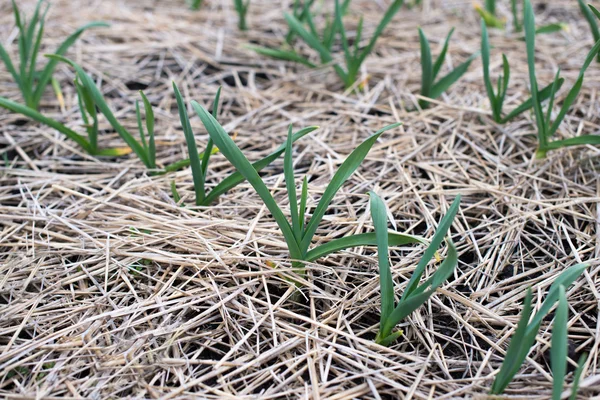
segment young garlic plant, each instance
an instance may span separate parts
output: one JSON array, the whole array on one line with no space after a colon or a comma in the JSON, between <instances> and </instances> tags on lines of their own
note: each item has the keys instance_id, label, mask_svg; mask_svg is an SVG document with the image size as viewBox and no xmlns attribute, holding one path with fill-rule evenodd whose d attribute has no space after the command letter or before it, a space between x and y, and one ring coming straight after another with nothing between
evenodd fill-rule
<instances>
[{"instance_id":1,"label":"young garlic plant","mask_svg":"<svg viewBox=\"0 0 600 400\"><path fill-rule=\"evenodd\" d=\"M376 343L386 346L391 344L402 335L402 330L394 331L396 325L427 301L435 292L452 274L458 263L458 257L456 249L450 238L446 238L447 233L459 208L461 195L456 197L445 216L441 220L435 233L411 277L406 288L397 304L395 304L395 295L393 279L389 263L389 235L387 225L387 214L384 202L376 193L370 192L371 213L377 241L381 299L380 329L375 339ZM445 237L448 246L448 254L436 272L428 279L419 285L421 279L426 267L437 251Z\"/></svg>"},{"instance_id":2,"label":"young garlic plant","mask_svg":"<svg viewBox=\"0 0 600 400\"><path fill-rule=\"evenodd\" d=\"M19 53L19 63L18 70L5 49L0 43L0 58L18 86L27 107L37 111L46 87L50 82L55 69L58 63L57 59L50 59L42 70L37 70L37 62L43 36L46 16L49 6L42 10L43 0L39 0L30 22L27 23L25 17L21 15L16 3L12 0L13 11L19 32L17 37ZM108 23L100 22L92 22L81 27L64 40L54 53L62 56L72 46L85 30L97 27L108 27Z\"/></svg>"},{"instance_id":3,"label":"young garlic plant","mask_svg":"<svg viewBox=\"0 0 600 400\"><path fill-rule=\"evenodd\" d=\"M326 243L310 249L311 244L318 227L335 195L346 181L360 165L375 142L384 132L400 125L394 124L384 127L361 143L346 159L336 172L323 194L310 218L308 218L308 181L304 177L299 203L297 197L296 186L292 166L292 146L293 138L291 125L289 129L285 148L284 167L291 217L291 224L254 167L217 121L206 109L193 100L192 105L218 149L245 179L250 183L272 215L283 235L292 259L292 266L299 274L304 274L304 264L338 251L352 247L376 245L376 236L373 232L353 235L331 240ZM416 236L389 232L388 237L390 244L395 246L412 243L422 243L423 239Z\"/></svg>"}]
</instances>

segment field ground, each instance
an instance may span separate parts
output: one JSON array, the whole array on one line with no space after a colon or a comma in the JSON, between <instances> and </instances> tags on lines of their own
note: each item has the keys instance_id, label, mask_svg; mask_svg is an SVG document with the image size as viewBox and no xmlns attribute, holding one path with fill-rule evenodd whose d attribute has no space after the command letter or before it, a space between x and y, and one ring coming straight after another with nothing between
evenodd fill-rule
<instances>
[{"instance_id":1,"label":"field ground","mask_svg":"<svg viewBox=\"0 0 600 400\"><path fill-rule=\"evenodd\" d=\"M8 156L0 171L0 396L7 398L185 398L438 399L486 397L518 319L527 286L533 286L537 306L554 278L565 268L586 260L592 265L568 291L570 355L590 354L579 397L600 396L600 338L599 303L600 149L588 146L550 152L545 160L535 160L535 122L530 112L503 126L492 122L478 58L464 77L427 110L415 112L420 84L420 58L417 27L422 25L436 55L449 28L456 27L444 70L467 59L480 45L479 19L470 1L441 2L424 0L424 9L400 10L361 71L366 85L357 93L345 92L331 68L313 69L261 57L244 47L248 42L278 47L287 31L282 12L292 1L251 0L248 33L238 32L232 1L208 0L199 12L190 12L181 1L53 0L46 28L47 52L75 28L90 20L110 20L113 28L89 30L68 54L99 80L112 109L135 132L135 101L142 88L156 107L158 163L166 164L188 156L170 81L176 80L188 102L193 99L208 107L219 85L223 86L220 120L249 158L255 161L283 142L290 122L297 128L317 124L321 128L295 145L294 159L299 184L302 174L309 176L309 203L313 209L336 168L359 142L382 126L401 120L405 125L384 135L333 202L316 240L372 231L367 192L374 189L386 200L397 230L429 237L456 194L464 195L451 233L461 255L455 276L401 325L406 335L388 349L373 343L379 320L380 297L375 248L356 248L310 263L301 293L288 281L292 274L284 239L254 190L246 183L221 197L212 208L193 208L193 188L190 168L165 176L150 176L136 157L92 158L53 130L4 111L0 112L0 152ZM538 81L546 86L560 66L567 86L573 84L593 39L575 1L535 2L538 22L567 21L570 30L537 37ZM506 394L515 398L548 399L552 388L549 365L550 319L546 320L529 357ZM513 67L507 110L529 96L524 41L504 31L491 30L493 77L499 73L503 51ZM558 134L563 137L599 132L600 64L588 68L582 92ZM73 83L74 71L62 64L56 72L66 99L62 110L49 88L41 106L45 113L81 130ZM409 246L392 251L392 271L400 294L424 247ZM380 18L384 1L354 0L347 21L354 28L362 14L369 35ZM282 205L287 204L281 159L265 170L264 179ZM0 3L0 38L15 55L13 18L8 0ZM210 185L234 169L219 153L211 160ZM4 67L0 71L0 94L20 101L20 94ZM102 146L122 146L122 141L106 125ZM200 146L209 138L196 116L191 121ZM174 179L186 206L176 205L169 190ZM30 0L18 2L29 15L35 4ZM499 13L510 15L504 4Z\"/></svg>"}]
</instances>

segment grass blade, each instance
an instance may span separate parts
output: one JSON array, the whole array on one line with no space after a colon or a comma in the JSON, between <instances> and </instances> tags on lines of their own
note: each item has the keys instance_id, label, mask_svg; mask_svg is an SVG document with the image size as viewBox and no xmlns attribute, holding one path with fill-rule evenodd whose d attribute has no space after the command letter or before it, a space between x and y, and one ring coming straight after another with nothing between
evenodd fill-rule
<instances>
[{"instance_id":1,"label":"grass blade","mask_svg":"<svg viewBox=\"0 0 600 400\"><path fill-rule=\"evenodd\" d=\"M398 304L390 315L381 329L385 337L390 334L395 326L401 321L427 301L435 292L438 287L451 275L458 263L458 255L455 247L450 239L448 242L448 254L446 258L435 273L434 277L438 277L432 281L431 289L427 290L424 284L422 290L416 291L409 296L400 300Z\"/></svg>"},{"instance_id":2,"label":"grass blade","mask_svg":"<svg viewBox=\"0 0 600 400\"><path fill-rule=\"evenodd\" d=\"M583 272L588 266L589 264L581 263L567 269L561 273L551 286L545 299L537 313L534 316L528 328L528 334L533 332L537 333L539 325L543 319L549 312L558 299L559 293L559 287L563 286L568 289L568 288Z\"/></svg>"},{"instance_id":3,"label":"grass blade","mask_svg":"<svg viewBox=\"0 0 600 400\"><path fill-rule=\"evenodd\" d=\"M421 95L426 97L430 97L431 89L433 85L433 69L432 64L431 53L428 41L424 33L421 28L418 29L420 42L421 58L422 75L421 86Z\"/></svg>"},{"instance_id":4,"label":"grass blade","mask_svg":"<svg viewBox=\"0 0 600 400\"><path fill-rule=\"evenodd\" d=\"M502 123L506 123L517 116L533 107L533 101L531 97L524 102L508 114L507 116L502 119ZM540 91L539 90L538 96L539 100L543 102L549 98L552 92L553 82ZM564 82L564 78L560 78L557 85L556 91L560 90Z\"/></svg>"},{"instance_id":5,"label":"grass blade","mask_svg":"<svg viewBox=\"0 0 600 400\"><path fill-rule=\"evenodd\" d=\"M147 167L151 167L145 150L136 140L118 121L105 101L102 94L88 74L76 63L64 57L56 55L47 55L45 56L54 60L59 60L65 62L70 65L75 69L83 87L88 90L94 103L105 117L112 127L116 130L119 135L136 154L144 164Z\"/></svg>"},{"instance_id":6,"label":"grass blade","mask_svg":"<svg viewBox=\"0 0 600 400\"><path fill-rule=\"evenodd\" d=\"M33 94L33 103L37 105L40 101L44 91L60 59L52 57L40 73L37 85L34 93ZM67 51L81 35L86 29L101 27L110 27L110 25L104 22L91 22L79 28L64 41L54 53L54 55L60 56L64 55Z\"/></svg>"},{"instance_id":7,"label":"grass blade","mask_svg":"<svg viewBox=\"0 0 600 400\"><path fill-rule=\"evenodd\" d=\"M285 182L288 194L289 204L293 231L297 241L301 238L301 228L299 222L298 204L293 166L292 153L292 126L290 123L286 143L286 148L284 156L284 172Z\"/></svg>"},{"instance_id":8,"label":"grass blade","mask_svg":"<svg viewBox=\"0 0 600 400\"><path fill-rule=\"evenodd\" d=\"M379 38L387 26L402 6L404 2L403 0L395 0L388 8L385 13L381 21L380 21L369 42L362 52L358 61L359 65L363 63L366 58L372 51L378 38Z\"/></svg>"},{"instance_id":9,"label":"grass blade","mask_svg":"<svg viewBox=\"0 0 600 400\"><path fill-rule=\"evenodd\" d=\"M600 41L600 33L596 19L592 10L584 4L583 0L577 0L579 7L581 11L588 23L595 42ZM598 61L600 61L600 54L598 57Z\"/></svg>"},{"instance_id":10,"label":"grass blade","mask_svg":"<svg viewBox=\"0 0 600 400\"><path fill-rule=\"evenodd\" d=\"M417 287L425 268L440 246L453 222L455 216L458 211L461 199L461 195L459 193L453 202L445 215L441 220L435 233L428 247L421 258L415 270L412 275L402 296L400 302L408 298Z\"/></svg>"},{"instance_id":11,"label":"grass blade","mask_svg":"<svg viewBox=\"0 0 600 400\"><path fill-rule=\"evenodd\" d=\"M349 248L367 246L377 246L376 236L374 232L369 233L357 234L335 239L314 248L307 252L305 259L310 262L311 262L335 252ZM426 240L418 236L397 233L395 232L388 232L388 246L400 246L408 244L429 244Z\"/></svg>"},{"instance_id":12,"label":"grass blade","mask_svg":"<svg viewBox=\"0 0 600 400\"><path fill-rule=\"evenodd\" d=\"M452 27L446 38L441 52L438 57L433 67L433 70L432 81L436 81L435 80L443 64L449 46L449 42L454 31L454 27L453 29Z\"/></svg>"},{"instance_id":13,"label":"grass blade","mask_svg":"<svg viewBox=\"0 0 600 400\"><path fill-rule=\"evenodd\" d=\"M567 30L568 26L564 23L551 23L553 24L549 24L538 27L535 31L536 34L545 34L558 32L562 30Z\"/></svg>"},{"instance_id":14,"label":"grass blade","mask_svg":"<svg viewBox=\"0 0 600 400\"><path fill-rule=\"evenodd\" d=\"M545 149L548 142L548 138L546 134L546 128L544 124L544 119L542 110L541 101L538 97L538 88L535 70L535 23L533 9L529 0L524 0L524 19L527 56L532 102L538 127L539 147L542 151Z\"/></svg>"},{"instance_id":15,"label":"grass blade","mask_svg":"<svg viewBox=\"0 0 600 400\"><path fill-rule=\"evenodd\" d=\"M394 309L394 290L393 279L389 264L389 253L387 229L387 213L385 205L380 197L375 192L370 192L370 201L371 215L373 222L376 237L378 258L381 299L381 309L380 324L382 327Z\"/></svg>"},{"instance_id":16,"label":"grass blade","mask_svg":"<svg viewBox=\"0 0 600 400\"><path fill-rule=\"evenodd\" d=\"M211 204L221 195L234 187L246 179L240 172L235 172L223 180L209 192L205 199L203 205L207 206ZM252 164L253 168L258 172L270 164L282 154L285 150L285 144L283 144L274 151L262 159L257 161ZM294 142L305 136L319 127L314 126L302 129L294 134L292 140Z\"/></svg>"},{"instance_id":17,"label":"grass blade","mask_svg":"<svg viewBox=\"0 0 600 400\"><path fill-rule=\"evenodd\" d=\"M172 195L175 202L175 203L179 204L180 200L181 202L181 197L176 187L176 183L175 180L172 180L170 186Z\"/></svg>"},{"instance_id":18,"label":"grass blade","mask_svg":"<svg viewBox=\"0 0 600 400\"><path fill-rule=\"evenodd\" d=\"M578 79L573 87L572 87L564 101L560 111L554 122L550 128L548 132L548 137L554 135L567 112L575 100L583 84L584 74L586 70L589 66L600 50L600 40L598 40L588 54L580 71Z\"/></svg>"},{"instance_id":19,"label":"grass blade","mask_svg":"<svg viewBox=\"0 0 600 400\"><path fill-rule=\"evenodd\" d=\"M271 57L277 59L299 63L306 66L310 68L315 68L317 67L306 58L298 54L294 51L290 51L278 49L273 49L265 47L252 45L246 45L245 47L250 49L261 55Z\"/></svg>"},{"instance_id":20,"label":"grass blade","mask_svg":"<svg viewBox=\"0 0 600 400\"><path fill-rule=\"evenodd\" d=\"M500 370L495 379L492 385L491 394L502 394L522 364L530 350L532 344L535 339L535 333L531 334L527 333L528 322L532 311L531 303L532 297L531 289L528 288L524 303L524 307L517 327L510 341L509 346Z\"/></svg>"},{"instance_id":21,"label":"grass blade","mask_svg":"<svg viewBox=\"0 0 600 400\"><path fill-rule=\"evenodd\" d=\"M52 119L48 118L31 108L12 101L6 98L0 97L0 107L2 107L16 113L22 114L36 121L46 125L62 133L75 142L88 153L95 154L89 143L83 136Z\"/></svg>"},{"instance_id":22,"label":"grass blade","mask_svg":"<svg viewBox=\"0 0 600 400\"><path fill-rule=\"evenodd\" d=\"M291 227L280 208L275 201L269 190L260 177L255 169L234 142L227 134L219 123L201 105L192 100L192 105L216 145L233 166L244 176L253 187L261 198L271 213L282 232L288 246L292 259L301 260L302 256Z\"/></svg>"},{"instance_id":23,"label":"grass blade","mask_svg":"<svg viewBox=\"0 0 600 400\"><path fill-rule=\"evenodd\" d=\"M308 192L308 185L307 178L308 177L304 176L303 181L301 195L300 207L299 214L299 225L301 229L301 235L305 234L304 233L305 227L305 216L307 204Z\"/></svg>"},{"instance_id":24,"label":"grass blade","mask_svg":"<svg viewBox=\"0 0 600 400\"><path fill-rule=\"evenodd\" d=\"M562 284L559 288L558 305L556 312L552 330L551 351L551 364L553 381L552 400L560 400L563 389L567 367L568 331L568 305L565 293L565 289Z\"/></svg>"},{"instance_id":25,"label":"grass blade","mask_svg":"<svg viewBox=\"0 0 600 400\"><path fill-rule=\"evenodd\" d=\"M0 42L0 57L5 65L7 70L12 76L22 93L24 91L20 77L20 76L17 72L12 61L9 56L2 44Z\"/></svg>"},{"instance_id":26,"label":"grass blade","mask_svg":"<svg viewBox=\"0 0 600 400\"><path fill-rule=\"evenodd\" d=\"M487 94L489 99L493 114L494 120L498 122L501 112L501 102L500 105L500 109L498 109L498 99L495 94L491 81L489 71L489 60L490 56L489 43L489 37L485 21L482 19L481 24L482 37L481 46L483 73L484 82Z\"/></svg>"},{"instance_id":27,"label":"grass blade","mask_svg":"<svg viewBox=\"0 0 600 400\"><path fill-rule=\"evenodd\" d=\"M548 150L553 150L558 149L564 147L576 146L581 145L600 145L600 135L583 135L579 136L561 140L556 140L549 143L546 148Z\"/></svg>"},{"instance_id":28,"label":"grass blade","mask_svg":"<svg viewBox=\"0 0 600 400\"><path fill-rule=\"evenodd\" d=\"M549 98L549 103L547 107L547 110L546 119L544 123L547 127L551 125L551 118L552 110L554 103L555 96L557 88L559 77L560 72L560 68L559 68L556 73L554 81L553 81L551 90ZM549 133L549 136L552 136L552 133Z\"/></svg>"},{"instance_id":29,"label":"grass blade","mask_svg":"<svg viewBox=\"0 0 600 400\"><path fill-rule=\"evenodd\" d=\"M574 373L572 386L571 393L569 400L576 400L580 381L583 370L583 368L586 362L588 357L588 353L584 353L579 359L577 368Z\"/></svg>"},{"instance_id":30,"label":"grass blade","mask_svg":"<svg viewBox=\"0 0 600 400\"><path fill-rule=\"evenodd\" d=\"M440 96L444 92L461 77L466 73L471 63L474 59L475 55L469 58L468 60L461 64L439 80L439 81L435 83L431 89L430 95L429 97L434 99Z\"/></svg>"},{"instance_id":31,"label":"grass blade","mask_svg":"<svg viewBox=\"0 0 600 400\"><path fill-rule=\"evenodd\" d=\"M211 156L213 152L213 148L214 144L210 136L207 145L202 157L201 169L204 181L206 180L208 165ZM218 118L219 104L221 92L221 87L219 87L216 93L215 97L213 101L212 112L213 117L216 119Z\"/></svg>"},{"instance_id":32,"label":"grass blade","mask_svg":"<svg viewBox=\"0 0 600 400\"><path fill-rule=\"evenodd\" d=\"M308 32L294 16L286 13L284 16L291 30L295 32L299 36L311 47L318 52L323 63L329 63L334 61L329 49L324 46L316 36ZM347 75L338 64L334 64L334 68L339 77L345 82L347 82Z\"/></svg>"},{"instance_id":33,"label":"grass blade","mask_svg":"<svg viewBox=\"0 0 600 400\"><path fill-rule=\"evenodd\" d=\"M144 130L143 128L142 121L139 104L139 101L136 100L135 106L136 112L136 117L138 129L140 136L142 146L146 151L147 153L147 147Z\"/></svg>"},{"instance_id":34,"label":"grass blade","mask_svg":"<svg viewBox=\"0 0 600 400\"><path fill-rule=\"evenodd\" d=\"M318 204L308 224L302 239L300 247L303 253L306 252L310 244L319 224L323 217L327 208L335 195L344 183L354 172L362 162L377 139L386 131L402 125L400 122L384 127L368 138L355 149L346 159L334 175Z\"/></svg>"},{"instance_id":35,"label":"grass blade","mask_svg":"<svg viewBox=\"0 0 600 400\"><path fill-rule=\"evenodd\" d=\"M156 150L154 132L155 122L155 118L152 106L143 91L139 91L142 98L144 105L146 120L146 126L148 134L148 148L147 150L150 168L156 168Z\"/></svg>"},{"instance_id":36,"label":"grass blade","mask_svg":"<svg viewBox=\"0 0 600 400\"><path fill-rule=\"evenodd\" d=\"M196 201L196 205L199 206L203 203L205 195L204 180L204 176L202 173L201 164L194 136L186 109L186 107L181 94L175 82L172 83L178 107L179 114L187 145L192 172Z\"/></svg>"}]
</instances>

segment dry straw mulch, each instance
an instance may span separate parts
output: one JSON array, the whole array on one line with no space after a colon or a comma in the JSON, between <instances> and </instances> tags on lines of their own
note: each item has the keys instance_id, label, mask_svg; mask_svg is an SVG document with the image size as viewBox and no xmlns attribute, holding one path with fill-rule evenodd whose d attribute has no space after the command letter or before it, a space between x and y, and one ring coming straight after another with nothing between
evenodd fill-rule
<instances>
[{"instance_id":1,"label":"dry straw mulch","mask_svg":"<svg viewBox=\"0 0 600 400\"><path fill-rule=\"evenodd\" d=\"M96 78L123 123L134 130L137 89L143 89L156 107L159 162L168 163L187 156L170 82L177 81L185 97L209 105L219 85L223 85L221 120L250 158L255 160L284 141L288 123L322 128L295 145L295 171L309 176L310 205L314 207L335 169L360 141L385 124L403 120L404 126L383 136L334 202L318 235L318 241L372 230L366 191L375 190L385 198L399 230L429 237L456 194L463 193L463 203L451 233L460 250L460 264L452 280L402 324L406 336L388 349L374 344L380 302L375 248L359 248L332 255L311 265L301 294L285 278L292 276L284 242L267 210L247 183L223 196L212 208L193 208L191 171L186 169L169 176L149 176L136 158L92 159L55 131L0 111L0 151L9 160L0 170L0 396L7 398L310 398L315 399L458 398L485 397L515 327L527 286L533 286L537 305L554 278L567 267L584 260L592 265L569 291L571 356L575 360L581 352L591 352L580 396L587 399L600 394L599 360L600 324L598 320L600 192L598 148L588 146L551 152L546 160L533 160L536 142L530 113L503 127L492 123L478 59L461 81L424 112L414 112L420 80L417 26L423 26L436 54L448 29L457 27L444 69L456 65L480 48L478 19L469 2L426 2L422 10L400 11L362 70L368 84L358 93L344 93L331 69L312 69L260 57L243 47L247 42L278 46L287 31L281 12L292 3L252 0L248 33L238 32L232 1L208 0L200 12L189 12L182 1L54 0L47 23L47 51L74 28L90 20L110 20L113 28L89 31L69 54ZM569 86L593 40L575 2L537 2L538 22L567 21L571 30L538 38L538 80L547 85L559 66ZM546 320L530 356L507 393L518 398L550 398L549 356L550 319ZM600 70L595 63L588 70L581 95L560 130L562 137L600 130L599 100ZM525 45L515 35L492 32L494 74L499 72L501 51L507 54L513 68L508 110L528 96ZM66 108L61 110L50 89L43 102L43 111L80 130L71 68L61 65L56 73L65 94ZM417 246L392 251L392 270L400 293L424 248ZM364 14L366 31L372 32L385 2L353 1L351 26ZM281 203L286 204L281 159L264 171L265 179ZM0 3L0 38L16 54L10 3ZM219 154L213 158L210 183L233 170ZM1 95L21 99L5 68L0 69ZM176 206L170 195L169 183L174 178L187 206ZM199 145L208 138L197 116L191 119ZM120 139L106 125L102 145L120 145ZM33 0L18 2L31 13Z\"/></svg>"}]
</instances>

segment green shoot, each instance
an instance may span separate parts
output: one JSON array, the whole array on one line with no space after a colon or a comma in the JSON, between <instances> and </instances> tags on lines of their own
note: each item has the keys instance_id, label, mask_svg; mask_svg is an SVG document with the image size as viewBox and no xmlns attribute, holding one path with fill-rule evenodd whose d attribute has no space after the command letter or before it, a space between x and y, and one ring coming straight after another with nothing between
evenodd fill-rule
<instances>
[{"instance_id":1,"label":"green shoot","mask_svg":"<svg viewBox=\"0 0 600 400\"><path fill-rule=\"evenodd\" d=\"M552 400L561 400L567 370L568 358L568 304L565 292L565 288L562 284L559 288L559 293L558 304L553 325L551 347L551 363L553 379L553 385ZM572 392L570 398L574 400L577 395L577 390L585 362L588 355L584 353L580 358L578 362L578 366L573 377Z\"/></svg>"},{"instance_id":2,"label":"green shoot","mask_svg":"<svg viewBox=\"0 0 600 400\"><path fill-rule=\"evenodd\" d=\"M419 28L419 34L421 53L422 76L421 87L421 95L430 99L436 99L461 77L467 70L476 55L471 56L468 60L458 66L436 82L436 78L443 64L448 48L451 35L453 34L454 28L451 29L446 39L440 54L433 64L429 43L423 31ZM420 108L427 108L429 104L426 100L419 100Z\"/></svg>"},{"instance_id":3,"label":"green shoot","mask_svg":"<svg viewBox=\"0 0 600 400\"><path fill-rule=\"evenodd\" d=\"M490 102L494 121L501 124L505 123L533 107L533 103L531 97L507 115L503 117L502 111L510 77L510 66L506 57L503 53L503 75L500 75L497 82L497 94L491 81L489 69L490 59L490 49L489 38L486 23L482 20L481 26L482 32L481 52L483 71L483 76L487 94ZM540 91L538 96L542 101L547 100L551 93L553 84L550 84ZM564 79L560 78L557 83L557 91L562 86Z\"/></svg>"},{"instance_id":4,"label":"green shoot","mask_svg":"<svg viewBox=\"0 0 600 400\"><path fill-rule=\"evenodd\" d=\"M584 367L588 357L588 353L584 353L579 359L578 364L573 377L573 381L572 385L571 394L568 400L576 400L579 386Z\"/></svg>"},{"instance_id":5,"label":"green shoot","mask_svg":"<svg viewBox=\"0 0 600 400\"><path fill-rule=\"evenodd\" d=\"M234 3L235 9L238 15L238 28L243 31L247 30L246 16L250 4L250 0L246 0L244 3L244 0L234 0Z\"/></svg>"},{"instance_id":6,"label":"green shoot","mask_svg":"<svg viewBox=\"0 0 600 400\"><path fill-rule=\"evenodd\" d=\"M195 11L200 9L201 6L203 2L203 0L189 0L189 3L190 9Z\"/></svg>"},{"instance_id":7,"label":"green shoot","mask_svg":"<svg viewBox=\"0 0 600 400\"><path fill-rule=\"evenodd\" d=\"M286 185L292 218L290 223L273 197L269 189L260 177L255 164L251 164L234 142L217 121L206 109L193 100L192 105L214 142L221 152L244 178L251 184L270 212L281 231L287 244L293 263L294 268L302 272L303 262L310 262L337 251L358 246L377 245L375 233L364 233L335 239L309 250L311 244L317 229L335 195L346 181L360 165L375 142L382 133L400 125L395 124L384 127L361 143L346 159L334 175L322 196L310 219L306 220L308 196L307 180L304 178L301 192L300 207L296 195L296 189L291 160L292 145L294 138L290 128L285 146L284 174L286 178ZM423 239L410 235L395 233L389 233L389 244L396 246L411 243L422 243Z\"/></svg>"},{"instance_id":8,"label":"green shoot","mask_svg":"<svg viewBox=\"0 0 600 400\"><path fill-rule=\"evenodd\" d=\"M351 87L356 81L360 68L368 55L373 51L376 42L399 9L403 5L403 0L396 0L389 6L375 30L374 34L364 48L359 47L362 38L363 22L361 18L357 29L354 44L350 45L342 18L350 1L346 0L343 4L336 0L334 18L333 22L327 23L321 35L317 31L309 8L312 2L307 2L301 14L295 6L294 14L285 14L285 18L292 34L299 37L318 53L322 65L331 64L339 77L347 88ZM300 55L292 50L279 50L253 46L252 49L260 54L284 60L297 62L313 68L313 63L307 58ZM334 61L333 44L338 33L340 34L341 44L344 52L345 68Z\"/></svg>"},{"instance_id":9,"label":"green shoot","mask_svg":"<svg viewBox=\"0 0 600 400\"><path fill-rule=\"evenodd\" d=\"M537 313L531 319L532 311L531 301L532 299L531 289L527 290L523 309L520 320L511 340L499 373L496 376L491 389L491 394L499 395L503 393L506 388L518 371L528 354L538 332L542 321L560 298L560 287L568 288L583 272L587 268L588 264L578 264L562 272L551 286L547 296Z\"/></svg>"},{"instance_id":10,"label":"green shoot","mask_svg":"<svg viewBox=\"0 0 600 400\"><path fill-rule=\"evenodd\" d=\"M21 114L43 124L55 129L77 143L81 148L91 155L96 156L120 156L128 153L132 149L149 169L156 169L156 152L154 136L154 114L150 103L144 94L140 92L144 106L146 118L147 141L142 122L139 104L136 103L136 113L141 144L119 123L106 102L100 90L96 86L92 78L77 64L61 56L55 55L47 55L54 63L60 61L70 64L76 71L75 88L77 93L79 109L84 126L87 132L87 138L55 120L47 117L33 109L0 96L0 106L13 112ZM101 149L98 145L98 136L99 130L98 111L105 116L109 123L127 144L129 148L122 148Z\"/></svg>"},{"instance_id":11,"label":"green shoot","mask_svg":"<svg viewBox=\"0 0 600 400\"><path fill-rule=\"evenodd\" d=\"M105 100L102 93L93 80L78 64L64 57L55 55L47 55L51 59L65 62L75 69L77 77L76 87L78 88L78 93L83 99L83 109L80 101L80 108L83 114L84 109L95 118L96 108L101 112L113 128L126 143L133 152L138 156L145 166L151 169L155 169L154 140L154 134L153 130L154 122L154 117L152 112L148 112L148 108L151 108L144 95L142 96L147 112L147 125L149 137L149 144L145 144L144 131L139 131L142 138L142 145L137 141L134 136L130 133L120 124ZM97 150L97 131L89 138L93 149ZM141 128L141 122L137 125Z\"/></svg>"},{"instance_id":12,"label":"green shoot","mask_svg":"<svg viewBox=\"0 0 600 400\"><path fill-rule=\"evenodd\" d=\"M551 137L555 134L569 109L575 100L582 86L585 72L588 67L600 50L600 41L597 41L588 54L584 63L580 70L578 78L574 86L570 89L556 118L552 122L551 118L555 95L559 85L559 79L560 69L556 74L549 97L550 101L546 114L544 115L542 104L542 100L539 95L535 71L535 23L533 9L530 0L525 0L524 22L528 64L530 83L530 87L532 94L533 105L538 131L539 144L536 154L536 158L545 158L547 151L569 146L588 144L600 144L600 136L594 135L584 135L567 139L550 141Z\"/></svg>"},{"instance_id":13,"label":"green shoot","mask_svg":"<svg viewBox=\"0 0 600 400\"><path fill-rule=\"evenodd\" d=\"M173 86L178 105L180 120L183 128L189 154L190 158L186 160L188 165L191 165L196 201L196 206L208 206L212 203L222 194L244 181L244 176L238 172L232 174L226 178L213 188L210 192L206 193L205 187L206 177L210 156L215 153L213 139L212 135L204 152L199 154L183 98L176 84L173 81ZM281 155L286 150L285 146L281 146L273 152L259 161L255 162L252 166L257 172L263 169L269 165ZM293 142L305 136L318 128L313 126L305 128L295 133L292 137ZM212 116L216 120L221 89L219 88L215 97L213 104ZM178 163L179 168L185 165L182 163ZM193 102L194 106L198 103Z\"/></svg>"},{"instance_id":14,"label":"green shoot","mask_svg":"<svg viewBox=\"0 0 600 400\"><path fill-rule=\"evenodd\" d=\"M587 21L590 27L591 32L595 43L600 40L600 32L596 18L594 15L596 13L600 18L600 14L597 14L597 10L593 6L589 5L589 7L584 4L583 0L578 0L578 2L580 9ZM597 61L600 62L600 53L597 56Z\"/></svg>"},{"instance_id":15,"label":"green shoot","mask_svg":"<svg viewBox=\"0 0 600 400\"><path fill-rule=\"evenodd\" d=\"M458 264L458 257L456 249L450 238L446 239L448 246L448 255L434 274L421 285L419 283L427 265L433 257L448 231L458 210L461 196L457 196L446 214L442 219L432 240L418 264L398 304L394 305L395 301L394 285L388 258L388 244L387 214L385 204L377 194L370 192L371 213L375 230L377 243L381 293L382 299L380 323L380 330L375 338L376 343L387 346L394 342L402 333L402 331L393 332L396 325L407 316L423 304L435 293L436 289L448 279Z\"/></svg>"},{"instance_id":16,"label":"green shoot","mask_svg":"<svg viewBox=\"0 0 600 400\"><path fill-rule=\"evenodd\" d=\"M14 0L11 0L18 30L19 66L18 71L4 48L0 43L0 58L18 86L21 92L26 106L35 110L39 109L40 102L46 87L50 81L58 62L50 59L41 71L36 70L38 56L44 31L45 19L49 7L47 4L42 11L43 0L39 0L34 13L28 25L21 15ZM55 52L58 56L65 54L86 29L97 27L108 27L109 25L103 22L92 22L79 28L62 43Z\"/></svg>"},{"instance_id":17,"label":"green shoot","mask_svg":"<svg viewBox=\"0 0 600 400\"><path fill-rule=\"evenodd\" d=\"M496 28L503 29L506 23L500 18L496 17L495 13L495 1L491 0L494 4L493 9L494 11L490 11L490 9L486 1L486 8L482 8L479 4L475 4L474 7L476 11L481 17L485 22L487 26Z\"/></svg>"},{"instance_id":18,"label":"green shoot","mask_svg":"<svg viewBox=\"0 0 600 400\"><path fill-rule=\"evenodd\" d=\"M522 24L518 14L517 1L518 0L511 0L511 10L513 21L513 27L516 32L521 32L522 30Z\"/></svg>"},{"instance_id":19,"label":"green shoot","mask_svg":"<svg viewBox=\"0 0 600 400\"><path fill-rule=\"evenodd\" d=\"M558 303L553 324L551 346L551 364L553 379L553 383L552 400L560 400L563 389L566 373L568 356L567 352L568 346L568 304L565 292L565 288L562 284L559 288L559 294Z\"/></svg>"},{"instance_id":20,"label":"green shoot","mask_svg":"<svg viewBox=\"0 0 600 400\"><path fill-rule=\"evenodd\" d=\"M177 189L175 180L172 180L170 186L172 195L175 202L175 203L179 204L180 200L181 202L181 197Z\"/></svg>"},{"instance_id":21,"label":"green shoot","mask_svg":"<svg viewBox=\"0 0 600 400\"><path fill-rule=\"evenodd\" d=\"M485 8L491 15L495 15L496 13L496 1L494 0L485 0Z\"/></svg>"}]
</instances>

